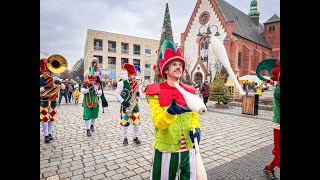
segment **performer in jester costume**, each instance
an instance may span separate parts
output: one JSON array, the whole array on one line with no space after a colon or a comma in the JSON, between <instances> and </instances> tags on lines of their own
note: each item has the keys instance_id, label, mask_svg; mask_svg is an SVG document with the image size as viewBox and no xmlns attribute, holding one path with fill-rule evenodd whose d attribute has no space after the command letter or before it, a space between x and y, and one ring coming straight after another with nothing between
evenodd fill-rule
<instances>
[{"instance_id":1,"label":"performer in jester costume","mask_svg":"<svg viewBox=\"0 0 320 180\"><path fill-rule=\"evenodd\" d=\"M95 57L93 57L91 64L91 66L89 68L89 74L92 76L96 76L97 78L96 82L100 84L100 86L102 93L100 97L98 98L101 98L101 102L103 111L104 113L104 107L108 107L108 103L104 95L103 89L102 87L102 83L100 79L100 78L102 75L100 68L98 66L97 62L97 58Z\"/></svg>"},{"instance_id":2,"label":"performer in jester costume","mask_svg":"<svg viewBox=\"0 0 320 180\"><path fill-rule=\"evenodd\" d=\"M276 59L268 59L261 61L258 65L256 71L256 73L259 78L260 79L269 83L270 81L277 82L277 84L274 90L273 107L273 121L274 123L272 127L274 132L274 147L272 151L273 156L274 154L274 159L271 161L269 165L264 168L264 172L269 178L270 179L276 180L277 179L274 174L274 169L276 166L280 169L280 61ZM261 74L262 69L266 69L271 77L270 80L265 79Z\"/></svg>"},{"instance_id":3,"label":"performer in jester costume","mask_svg":"<svg viewBox=\"0 0 320 180\"><path fill-rule=\"evenodd\" d=\"M130 124L133 124L134 137L133 140L136 144L141 144L141 140L138 138L139 124L140 126L139 108L138 103L133 102L138 100L139 98L142 93L139 84L136 80L136 77L137 73L135 67L130 64L126 63L122 65L122 69L126 70L128 75L128 79L118 82L117 87L115 94L116 97L119 102L121 102L120 112L120 116L121 122L120 120L120 125L123 126L123 130L124 138L123 145L128 145L128 128ZM133 106L134 104L134 106L131 112L127 111L128 107Z\"/></svg>"},{"instance_id":4,"label":"performer in jester costume","mask_svg":"<svg viewBox=\"0 0 320 180\"><path fill-rule=\"evenodd\" d=\"M87 131L87 136L91 136L93 134L91 133L95 131L94 125L95 121L98 116L99 110L98 96L101 96L102 93L100 84L96 82L98 76L94 76L88 75L88 80L82 84L81 89L81 93L84 94L83 100L83 104L84 110L83 118L85 122L85 126Z\"/></svg>"},{"instance_id":5,"label":"performer in jester costume","mask_svg":"<svg viewBox=\"0 0 320 180\"><path fill-rule=\"evenodd\" d=\"M56 88L63 90L65 89L65 87L57 77L52 77L51 75L51 71L47 68L46 64L47 58L44 58L40 59L40 73L42 74L40 77L40 121L42 122L43 132L45 139L45 143L49 143L53 138L52 134L53 122L55 121L56 117L56 107L57 103L56 100L58 95L59 89L55 94L55 92ZM49 96L43 96L41 95L48 91ZM56 85L60 85L60 88L59 87L59 86ZM55 87L53 86L57 86L55 89Z\"/></svg>"},{"instance_id":6,"label":"performer in jester costume","mask_svg":"<svg viewBox=\"0 0 320 180\"><path fill-rule=\"evenodd\" d=\"M200 141L200 133L201 127L197 113L192 111L187 107L185 99L179 91L174 87L174 83L177 81L182 88L191 93L195 94L196 89L191 86L181 83L179 79L180 79L186 66L186 62L180 53L180 49L176 49L175 45L169 40L165 40L161 46L158 57L157 66L159 72L158 76L163 78L167 81L153 84L149 84L146 88L146 95L147 101L150 105L152 120L154 124L154 140L153 145L154 149L154 153L152 166L151 179L174 180L177 176L181 179L196 179L196 166L195 151L193 141L196 136L199 143ZM196 133L192 133L192 126L196 127Z\"/></svg>"}]
</instances>

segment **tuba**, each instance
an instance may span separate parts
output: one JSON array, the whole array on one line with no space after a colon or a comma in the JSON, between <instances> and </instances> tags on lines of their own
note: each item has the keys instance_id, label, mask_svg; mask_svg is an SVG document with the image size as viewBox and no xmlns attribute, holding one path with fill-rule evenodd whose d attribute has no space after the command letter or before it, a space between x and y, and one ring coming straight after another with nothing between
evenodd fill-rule
<instances>
[{"instance_id":1,"label":"tuba","mask_svg":"<svg viewBox=\"0 0 320 180\"><path fill-rule=\"evenodd\" d=\"M46 64L47 68L53 73L57 73L59 74L64 72L67 68L68 64L66 59L62 56L57 54L53 54L47 59ZM60 85L56 84L55 83L52 87L45 90L41 92L40 93L40 98L49 98L57 93L60 89Z\"/></svg>"}]
</instances>

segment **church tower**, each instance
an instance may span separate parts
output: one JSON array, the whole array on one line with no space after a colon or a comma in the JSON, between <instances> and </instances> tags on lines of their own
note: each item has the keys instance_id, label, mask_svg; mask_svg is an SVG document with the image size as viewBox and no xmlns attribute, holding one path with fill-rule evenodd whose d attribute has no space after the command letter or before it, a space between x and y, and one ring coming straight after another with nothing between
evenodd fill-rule
<instances>
[{"instance_id":1,"label":"church tower","mask_svg":"<svg viewBox=\"0 0 320 180\"><path fill-rule=\"evenodd\" d=\"M258 12L257 8L258 2L257 4L257 0L251 0L250 6L250 10L249 15L257 26L259 27L259 18L260 12Z\"/></svg>"}]
</instances>

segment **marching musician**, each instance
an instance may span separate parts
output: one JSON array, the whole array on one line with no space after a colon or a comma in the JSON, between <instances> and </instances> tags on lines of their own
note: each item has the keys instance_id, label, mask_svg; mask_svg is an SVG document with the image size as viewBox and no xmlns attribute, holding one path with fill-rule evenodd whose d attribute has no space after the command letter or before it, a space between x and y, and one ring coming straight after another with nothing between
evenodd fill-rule
<instances>
[{"instance_id":1,"label":"marching musician","mask_svg":"<svg viewBox=\"0 0 320 180\"><path fill-rule=\"evenodd\" d=\"M196 179L196 164L194 144L193 145L195 136L199 143L200 139L200 131L201 127L197 113L192 111L187 107L185 99L178 89L174 87L174 83L178 82L181 87L194 95L197 90L191 86L181 83L179 79L180 79L186 66L186 62L181 55L180 49L177 49L171 41L165 40L161 46L160 51L158 56L157 67L159 71L158 76L164 78L166 81L158 83L150 84L146 87L146 97L149 104L154 125L154 139L153 146L155 150L152 164L151 179L173 180L178 176L182 179ZM193 125L195 128L195 133L192 132Z\"/></svg>"},{"instance_id":2,"label":"marching musician","mask_svg":"<svg viewBox=\"0 0 320 180\"><path fill-rule=\"evenodd\" d=\"M53 122L55 121L56 117L56 107L57 103L56 101L59 90L55 92L55 89L54 84L60 85L60 89L65 89L65 86L60 81L57 77L52 77L51 75L51 71L48 69L46 64L47 58L41 58L40 61L40 73L42 74L40 77L40 121L42 122L43 132L45 139L45 143L49 143L53 138L52 134ZM49 97L41 97L41 93L47 92Z\"/></svg>"},{"instance_id":3,"label":"marching musician","mask_svg":"<svg viewBox=\"0 0 320 180\"><path fill-rule=\"evenodd\" d=\"M119 81L117 85L117 89L116 90L115 95L118 101L121 102L121 106L120 110L121 118L120 125L123 126L123 130L124 138L123 145L128 145L128 126L132 123L133 125L134 137L133 141L137 144L141 144L140 138L139 140L138 138L138 134L140 122L139 111L138 103L137 102L131 112L126 112L126 110L133 102L133 100L138 100L138 99L142 93L139 84L136 80L136 70L134 66L130 64L126 63L122 65L122 69L126 70L128 75L128 79L127 80Z\"/></svg>"},{"instance_id":4,"label":"marching musician","mask_svg":"<svg viewBox=\"0 0 320 180\"><path fill-rule=\"evenodd\" d=\"M96 82L97 78L97 76L91 76L89 73L88 78L88 80L81 85L81 93L84 94L83 100L83 104L82 105L84 109L83 118L85 122L85 126L87 131L87 135L88 137L92 135L92 132L96 131L95 130L94 125L95 121L98 116L99 110L98 96L101 96L102 93L100 84Z\"/></svg>"}]
</instances>

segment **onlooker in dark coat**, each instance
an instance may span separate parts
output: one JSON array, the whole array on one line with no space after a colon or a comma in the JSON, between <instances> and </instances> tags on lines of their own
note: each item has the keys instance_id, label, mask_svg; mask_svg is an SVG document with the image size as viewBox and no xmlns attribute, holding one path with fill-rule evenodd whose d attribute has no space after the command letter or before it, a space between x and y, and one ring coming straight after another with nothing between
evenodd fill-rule
<instances>
[{"instance_id":1,"label":"onlooker in dark coat","mask_svg":"<svg viewBox=\"0 0 320 180\"><path fill-rule=\"evenodd\" d=\"M203 95L204 104L206 105L208 101L208 97L210 96L210 89L207 79L203 84L201 89L202 97Z\"/></svg>"}]
</instances>

